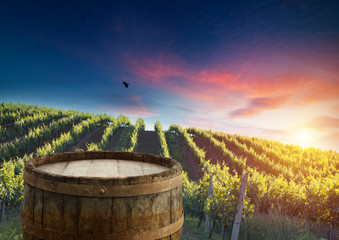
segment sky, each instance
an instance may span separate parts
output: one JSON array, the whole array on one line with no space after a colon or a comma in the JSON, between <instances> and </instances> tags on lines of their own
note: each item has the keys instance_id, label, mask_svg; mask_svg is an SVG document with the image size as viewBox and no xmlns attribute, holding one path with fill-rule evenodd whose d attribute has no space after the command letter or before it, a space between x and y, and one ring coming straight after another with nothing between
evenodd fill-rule
<instances>
[{"instance_id":1,"label":"sky","mask_svg":"<svg viewBox=\"0 0 339 240\"><path fill-rule=\"evenodd\" d=\"M122 114L135 121L140 117L144 119L147 129L152 130L156 121L160 121L165 130L172 124L178 124L183 127L194 127L253 137L257 137L326 150L332 149L339 152L339 20L337 16L339 5L336 1L321 0L289 1L262 0L258 1L164 1L93 1L45 1L0 1L0 102L28 104L94 113L106 113L116 117ZM122 80L130 83L129 89L123 86Z\"/></svg>"}]
</instances>

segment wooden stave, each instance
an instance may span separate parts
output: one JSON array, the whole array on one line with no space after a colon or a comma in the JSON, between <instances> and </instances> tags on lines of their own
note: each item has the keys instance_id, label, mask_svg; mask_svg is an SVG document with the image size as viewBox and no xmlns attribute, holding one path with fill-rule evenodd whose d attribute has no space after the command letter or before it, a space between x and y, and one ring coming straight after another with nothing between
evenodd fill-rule
<instances>
[{"instance_id":1,"label":"wooden stave","mask_svg":"<svg viewBox=\"0 0 339 240\"><path fill-rule=\"evenodd\" d=\"M33 174L38 177L42 177L46 179L54 180L57 178L58 181L62 180L68 183L87 184L93 180L93 178L79 177L61 177L54 174L46 174L46 172L42 172L35 168L34 164L30 163L26 165L25 171L27 169ZM38 202L37 207L33 206L34 211L33 218L31 216L31 223L36 224L42 228L44 224L47 229L56 224L59 221L48 219L52 221L47 221L47 225L43 220L43 209ZM175 208L171 208L170 212L171 217L170 224L174 223L178 221L182 218L183 214L182 203L182 199L181 184L180 187L175 187L176 191L180 191L176 194L173 194L173 196L181 200L175 202L178 206ZM73 202L74 207L70 206L66 207L67 211L66 210L66 214L73 215L73 219L75 215L79 216L80 212L79 211L80 206L79 203L80 196L71 196L63 194L62 199L66 199L65 203L69 203ZM42 196L53 199L61 198L60 194L51 193L51 192L42 190L31 186L25 183L25 190L31 188L34 193L30 193L27 195L34 195L34 201L38 198ZM169 174L159 174L163 176L147 177L132 177L136 181L132 181L134 184L140 180L139 182L145 183L145 181L156 181L158 180L167 181L163 179L169 179ZM126 181L126 177L121 179L100 179L101 183L103 181L107 184L113 184L118 185L129 184L132 182ZM57 224L58 228L57 230L61 232L65 230L67 233L67 230L74 229L74 227L68 227L75 223L71 221L61 226L62 223ZM182 226L180 229L172 234L160 239L181 239ZM46 163L46 159L50 160L55 161L55 155L51 155L49 158L38 159L35 161L41 161L38 163L42 164ZM29 234L24 228L24 236L27 236L23 239L42 239ZM155 158L152 156L147 156L146 160L149 161L150 160L159 159L159 156L155 156ZM27 214L27 210L23 209L23 215ZM177 169L170 172L178 173ZM24 216L24 219L29 219L29 216ZM181 169L180 164L176 164L179 165L180 173L181 175ZM118 153L123 157L124 153ZM173 192L173 189L166 192ZM145 218L141 222L145 223ZM63 161L68 158L62 158ZM176 166L175 162L172 166ZM76 234L73 234L75 239ZM165 158L166 162L169 160ZM158 174L151 174L154 175L160 175ZM98 157L102 158L102 155ZM172 194L171 196L171 202L172 200ZM99 201L97 198L95 201ZM65 210L64 212L61 214L65 214ZM39 220L39 215L40 216L40 223ZM79 229L84 230L85 228ZM96 239L94 238L88 238L91 239ZM169 159L171 161L175 160ZM25 196L28 194L26 192ZM81 221L78 219L79 223ZM153 195L157 195L157 193ZM24 206L28 204L26 203ZM77 227L77 231L79 230ZM70 212L68 211L73 210Z\"/></svg>"},{"instance_id":2,"label":"wooden stave","mask_svg":"<svg viewBox=\"0 0 339 240\"><path fill-rule=\"evenodd\" d=\"M92 201L110 201L112 198L91 198L75 196L69 196L57 194L46 191L42 191L42 194L36 194L42 190L32 187L31 194L34 195L34 200L33 206L34 212L31 217L27 216L27 211L23 209L23 219L30 219L29 223L37 226L48 231L57 232L67 234L75 239L82 239L76 237L83 236L78 232L83 233L87 228L89 232L86 232L83 234L90 236L93 231L93 229L85 227L89 222L78 216L82 215L82 205L78 203L84 201ZM110 224L105 227L108 231L108 235L112 233L116 234L129 232L129 227L126 225L129 221L128 217L132 214L126 212L122 217L124 218L115 217ZM177 204L180 207L171 207L171 214L167 214L169 223L163 223L164 225L174 223L183 217L182 205L182 201L172 201ZM176 197L182 199L181 188L179 187L175 190L168 191L172 198ZM147 222L148 217L147 216L143 219L136 220L143 225L154 226L154 221L150 220ZM42 202L46 203L45 199L38 201L42 196L49 199L54 203L49 202L47 212ZM170 235L172 240L175 239L182 239L180 234L175 232ZM120 204L125 202L127 200L120 198L113 198L116 204L117 199ZM111 230L109 226L118 226L119 233ZM57 211L58 215L50 205L55 205L60 209L65 209L63 210ZM29 234L23 221L23 229L24 235ZM115 204L119 212L121 211L121 205ZM96 209L93 211L104 213L105 210ZM129 198L129 202L135 203L134 198ZM180 191L179 195L173 194L174 191ZM97 224L97 220L91 222L92 225ZM101 221L109 221L112 217L107 219ZM165 226L158 226L153 229L156 229ZM134 229L136 232L142 230L140 229ZM180 228L178 231L182 231L182 224ZM117 215L113 210L112 215ZM111 239L122 239L121 237ZM68 218L68 222L63 221ZM180 237L175 238L176 234ZM37 239L46 239L44 238L34 238ZM92 240L97 238L88 238ZM26 185L24 189L28 189ZM62 203L61 199L65 199ZM107 206L107 204L103 204L103 206ZM150 216L154 217L154 213ZM159 220L155 220L158 224ZM152 239L147 237L144 239ZM167 194L165 192L160 194ZM102 227L104 225L98 224ZM170 221L169 218L173 218Z\"/></svg>"}]
</instances>

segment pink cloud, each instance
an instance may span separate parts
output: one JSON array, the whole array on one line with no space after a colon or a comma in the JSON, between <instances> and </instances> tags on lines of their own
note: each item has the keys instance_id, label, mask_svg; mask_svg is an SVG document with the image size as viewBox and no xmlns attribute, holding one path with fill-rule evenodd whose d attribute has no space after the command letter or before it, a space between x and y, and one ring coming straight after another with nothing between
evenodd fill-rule
<instances>
[{"instance_id":1,"label":"pink cloud","mask_svg":"<svg viewBox=\"0 0 339 240\"><path fill-rule=\"evenodd\" d=\"M120 115L120 114L124 115L128 117L138 117L145 118L150 117L159 116L159 113L145 106L140 106L120 107L108 106L104 106L100 108L100 111L108 113L115 115Z\"/></svg>"},{"instance_id":2,"label":"pink cloud","mask_svg":"<svg viewBox=\"0 0 339 240\"><path fill-rule=\"evenodd\" d=\"M143 102L142 98L139 96L128 96L123 99L122 98L120 103L115 105L109 105L103 106L101 107L101 111L115 114L116 115L122 114L127 116L130 117L150 117L159 116L159 113L156 111L147 107Z\"/></svg>"},{"instance_id":3,"label":"pink cloud","mask_svg":"<svg viewBox=\"0 0 339 240\"><path fill-rule=\"evenodd\" d=\"M221 90L217 80L212 83L210 82L211 78L206 71L202 71L201 73L190 70L181 60L173 60L169 61L162 58L154 59L144 58L139 60L133 59L129 61L128 70L137 76L141 83L150 87L165 90L177 95L190 99L216 104L225 103L225 92ZM223 77L232 78L232 74L225 74L224 76L220 76L219 79L221 82Z\"/></svg>"},{"instance_id":4,"label":"pink cloud","mask_svg":"<svg viewBox=\"0 0 339 240\"><path fill-rule=\"evenodd\" d=\"M151 58L128 58L128 69L133 73L144 80L150 81L153 83L158 83L165 78L172 77L185 77L185 74L181 66L175 60L169 61L165 61L163 57L161 56L155 60Z\"/></svg>"},{"instance_id":5,"label":"pink cloud","mask_svg":"<svg viewBox=\"0 0 339 240\"><path fill-rule=\"evenodd\" d=\"M338 129L339 129L339 118L335 118L324 116L320 116L322 117L317 117L312 119L306 126L314 128L320 130Z\"/></svg>"},{"instance_id":6,"label":"pink cloud","mask_svg":"<svg viewBox=\"0 0 339 240\"><path fill-rule=\"evenodd\" d=\"M282 96L299 96L296 98L304 99L306 102L312 99L316 101L336 97L339 92L339 84L334 81L328 81L322 78L312 77L304 74L296 73L279 74L274 76L264 76L252 70L249 77L249 74L245 75L211 72L203 71L200 77L200 82L214 84L220 88L221 86L223 90L242 93L246 98L260 98Z\"/></svg>"},{"instance_id":7,"label":"pink cloud","mask_svg":"<svg viewBox=\"0 0 339 240\"><path fill-rule=\"evenodd\" d=\"M167 57L163 55L155 59L149 58L133 59L128 62L128 70L135 74L142 83L151 87L171 92L171 93L196 101L202 101L216 106L223 107L227 104L236 107L238 103L232 100L232 96L237 96L248 102L248 106L237 110L231 113L232 117L250 116L265 111L278 109L284 106L300 106L327 100L338 99L339 93L339 85L337 79L328 79L316 74L312 72L299 71L296 69L292 69L287 73L272 73L268 71L256 69L247 65L247 69L237 72L233 72L226 69L221 70L211 69L198 69L192 70L192 67L185 63L179 58Z\"/></svg>"},{"instance_id":8,"label":"pink cloud","mask_svg":"<svg viewBox=\"0 0 339 240\"><path fill-rule=\"evenodd\" d=\"M270 110L274 110L278 109L285 104L288 100L289 99L279 98L257 98L250 100L249 106L245 108L239 109L230 113L231 118L247 117L253 115L255 115L264 111Z\"/></svg>"},{"instance_id":9,"label":"pink cloud","mask_svg":"<svg viewBox=\"0 0 339 240\"><path fill-rule=\"evenodd\" d=\"M210 72L203 70L196 77L197 80L202 83L206 83L210 85L216 85L217 87L221 86L225 89L230 90L234 90L238 89L239 75L235 75L230 73L226 73Z\"/></svg>"},{"instance_id":10,"label":"pink cloud","mask_svg":"<svg viewBox=\"0 0 339 240\"><path fill-rule=\"evenodd\" d=\"M183 127L193 127L204 129L212 129L210 128L216 129L221 127L222 125L220 122L214 121L208 118L190 116L186 118L184 122L180 122L179 125Z\"/></svg>"},{"instance_id":11,"label":"pink cloud","mask_svg":"<svg viewBox=\"0 0 339 240\"><path fill-rule=\"evenodd\" d=\"M156 112L144 106L134 106L136 107L131 107L127 109L125 108L120 111L125 115L129 117L150 117L159 116L159 113Z\"/></svg>"},{"instance_id":12,"label":"pink cloud","mask_svg":"<svg viewBox=\"0 0 339 240\"><path fill-rule=\"evenodd\" d=\"M339 143L338 141L339 131L334 131L336 132L330 132L325 136L320 139L319 139L323 146L320 146L324 149L332 149L338 152L339 154Z\"/></svg>"},{"instance_id":13,"label":"pink cloud","mask_svg":"<svg viewBox=\"0 0 339 240\"><path fill-rule=\"evenodd\" d=\"M142 100L140 96L130 96L126 101L131 104L142 105Z\"/></svg>"}]
</instances>

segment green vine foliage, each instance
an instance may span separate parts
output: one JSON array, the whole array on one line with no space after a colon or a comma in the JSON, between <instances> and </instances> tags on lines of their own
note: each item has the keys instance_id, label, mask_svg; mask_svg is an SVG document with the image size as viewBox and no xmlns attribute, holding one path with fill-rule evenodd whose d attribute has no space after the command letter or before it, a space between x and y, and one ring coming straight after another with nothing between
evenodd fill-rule
<instances>
[{"instance_id":1,"label":"green vine foliage","mask_svg":"<svg viewBox=\"0 0 339 240\"><path fill-rule=\"evenodd\" d=\"M304 149L297 146L287 145L277 142L192 128L184 129L177 125L171 125L169 131L180 135L193 154L196 161L200 163L202 177L196 182L190 180L185 172L183 172L183 201L185 213L201 218L208 214L212 219L225 225L232 223L234 216L239 192L240 180L239 176L245 170L249 175L245 201L244 215L251 217L253 210L266 213L273 210L283 214L297 216L324 223L334 225L339 223L339 154L333 151L323 151L312 148ZM88 145L88 150L103 150L118 127L133 126L129 119L124 116L120 116L116 119L106 115L94 115L68 111L63 111L33 106L7 104L1 103L0 108L0 138L3 143L9 136L6 125L11 124L15 130L23 122L23 137L18 136L6 144L0 144L0 160L2 164L0 171L0 200L12 205L20 204L23 194L23 185L22 174L25 163L34 157L65 151L71 147L87 133L104 122L111 122L105 130L100 143ZM197 134L219 154L224 158L224 165L212 164L205 159L206 155L203 149L198 148L190 134ZM143 119L138 119L133 128L128 151L133 151L136 147L139 131L146 129ZM158 121L154 127L159 139L162 155L169 157L168 147L164 138L161 125ZM33 154L24 156L26 149L49 140L52 135L54 140L44 144ZM214 192L212 196L208 197L209 175L213 174L213 184ZM65 128L71 128L70 132L65 132L59 136L59 131Z\"/></svg>"},{"instance_id":2,"label":"green vine foliage","mask_svg":"<svg viewBox=\"0 0 339 240\"><path fill-rule=\"evenodd\" d=\"M166 139L164 133L162 129L162 127L159 121L157 121L154 128L157 134L160 145L161 155L165 157L170 157L170 155L167 144Z\"/></svg>"},{"instance_id":3,"label":"green vine foliage","mask_svg":"<svg viewBox=\"0 0 339 240\"><path fill-rule=\"evenodd\" d=\"M145 124L143 120L144 119L139 118L136 122L133 132L130 139L131 139L130 144L130 148L125 151L132 152L136 149L138 139L138 135L139 131L144 131L145 129Z\"/></svg>"},{"instance_id":4,"label":"green vine foliage","mask_svg":"<svg viewBox=\"0 0 339 240\"><path fill-rule=\"evenodd\" d=\"M336 225L339 221L339 175L337 167L339 162L338 154L332 151L320 151L312 148L308 149L301 149L301 147L285 145L276 142L251 138L240 137L235 135L217 133L191 128L187 131L194 134L199 134L207 143L212 145L221 155L225 157L225 164L236 169L238 173L244 170L249 173L249 179L247 189L247 201L256 208L256 211L267 213L273 210L282 214L293 216L297 216L322 223ZM219 199L214 197L206 206L206 211L220 207L220 201L227 198L224 196ZM302 165L301 155L305 158L305 168L309 168L308 172L303 169ZM286 168L287 164L301 164L296 168L292 167ZM221 187L220 195L227 190ZM321 163L311 163L310 158ZM215 185L215 190L217 193L220 185ZM295 157L300 160L288 160ZM276 155L283 155L276 159ZM235 152L230 152L229 147ZM317 165L319 170L314 169ZM278 150L274 154L274 149Z\"/></svg>"},{"instance_id":5,"label":"green vine foliage","mask_svg":"<svg viewBox=\"0 0 339 240\"><path fill-rule=\"evenodd\" d=\"M183 204L185 211L185 213L194 216L201 218L205 216L204 206L205 208L205 202L208 196L209 178L208 174L205 174L203 178L200 179L198 183L193 181L190 181L188 178L187 173L183 172Z\"/></svg>"},{"instance_id":6,"label":"green vine foliage","mask_svg":"<svg viewBox=\"0 0 339 240\"><path fill-rule=\"evenodd\" d=\"M190 148L196 160L199 164L201 172L204 172L209 171L210 164L205 159L205 151L197 147L195 143L192 139L188 134L187 131L182 128L179 125L173 124L169 127L169 130L167 131L174 132L183 138L188 147Z\"/></svg>"},{"instance_id":7,"label":"green vine foliage","mask_svg":"<svg viewBox=\"0 0 339 240\"><path fill-rule=\"evenodd\" d=\"M4 162L1 169L0 170L0 197L1 201L15 205L22 198L23 186L23 180L21 176L15 173L15 163L11 160L7 162Z\"/></svg>"},{"instance_id":8,"label":"green vine foliage","mask_svg":"<svg viewBox=\"0 0 339 240\"><path fill-rule=\"evenodd\" d=\"M17 205L21 204L21 201L23 197L23 180L22 175L25 163L29 160L33 158L32 154L30 155L26 155L22 158L18 158L15 160L11 160L3 163L0 169L0 201L3 201L8 204L13 205Z\"/></svg>"}]
</instances>

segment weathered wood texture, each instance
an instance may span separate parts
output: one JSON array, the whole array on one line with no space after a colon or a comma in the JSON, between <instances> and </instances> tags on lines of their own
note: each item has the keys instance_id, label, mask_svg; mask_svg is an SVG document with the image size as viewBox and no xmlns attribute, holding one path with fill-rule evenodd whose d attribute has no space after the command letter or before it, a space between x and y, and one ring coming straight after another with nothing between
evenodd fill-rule
<instances>
[{"instance_id":1,"label":"weathered wood texture","mask_svg":"<svg viewBox=\"0 0 339 240\"><path fill-rule=\"evenodd\" d=\"M171 159L149 154L121 152L83 152L79 153L68 153L56 154L31 160L26 165L24 178L30 175L29 182L25 180L23 210L22 214L23 228L23 240L51 239L61 239L83 240L90 239L129 239L148 240L152 239L173 240L181 239L183 219L181 180L181 167L179 163ZM138 186L144 186L160 183L158 192L150 194L143 195L131 188L136 194L129 193L128 196L107 196L95 192L90 196L81 196L77 190L75 194L64 194L63 188L69 186L97 186L108 190L112 189ZM110 171L103 170L102 164L107 164L108 168L118 176L113 177ZM77 166L77 160L83 166L73 170L67 168L71 165ZM50 183L50 190L48 187L40 188L40 182ZM170 189L164 189L164 185L174 186ZM103 171L103 177L99 177L98 171ZM118 170L119 162L122 163L122 169ZM130 173L133 168L137 174ZM62 189L57 185L62 184ZM88 170L84 170L86 164ZM61 174L66 172L71 174Z\"/></svg>"},{"instance_id":2,"label":"weathered wood texture","mask_svg":"<svg viewBox=\"0 0 339 240\"><path fill-rule=\"evenodd\" d=\"M68 161L47 164L39 166L38 169L42 170L46 172L51 173L67 176L95 177L109 177L113 178L122 177L143 176L162 172L168 170L168 167L153 163L143 162L130 161L126 160L108 159L86 159L88 160Z\"/></svg>"}]
</instances>

